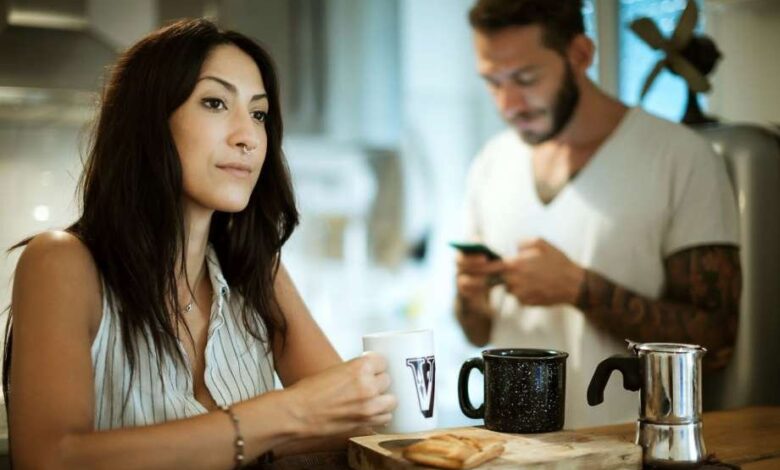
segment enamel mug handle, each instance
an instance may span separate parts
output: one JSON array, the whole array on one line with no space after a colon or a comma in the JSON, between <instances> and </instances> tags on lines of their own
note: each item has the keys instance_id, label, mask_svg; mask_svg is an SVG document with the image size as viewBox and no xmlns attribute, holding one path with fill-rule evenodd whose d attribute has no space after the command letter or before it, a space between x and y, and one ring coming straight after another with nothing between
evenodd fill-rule
<instances>
[{"instance_id":1,"label":"enamel mug handle","mask_svg":"<svg viewBox=\"0 0 780 470\"><path fill-rule=\"evenodd\" d=\"M468 394L468 381L471 371L476 367L484 375L484 362L482 357L468 359L462 366L459 374L458 385L458 395L460 407L463 413L468 417L474 419L484 419L484 411L485 407L484 403L477 408L474 408Z\"/></svg>"}]
</instances>

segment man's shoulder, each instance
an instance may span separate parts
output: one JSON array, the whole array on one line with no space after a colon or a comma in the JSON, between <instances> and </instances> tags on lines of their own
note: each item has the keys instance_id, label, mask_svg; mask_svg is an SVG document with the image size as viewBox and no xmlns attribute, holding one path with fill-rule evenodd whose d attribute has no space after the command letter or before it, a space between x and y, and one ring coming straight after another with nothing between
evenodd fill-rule
<instances>
[{"instance_id":1,"label":"man's shoulder","mask_svg":"<svg viewBox=\"0 0 780 470\"><path fill-rule=\"evenodd\" d=\"M690 128L680 123L671 121L652 114L640 108L633 108L631 112L634 123L630 130L630 139L641 141L643 149L654 149L669 154L674 154L675 158L695 158L713 153L712 145L702 136Z\"/></svg>"}]
</instances>

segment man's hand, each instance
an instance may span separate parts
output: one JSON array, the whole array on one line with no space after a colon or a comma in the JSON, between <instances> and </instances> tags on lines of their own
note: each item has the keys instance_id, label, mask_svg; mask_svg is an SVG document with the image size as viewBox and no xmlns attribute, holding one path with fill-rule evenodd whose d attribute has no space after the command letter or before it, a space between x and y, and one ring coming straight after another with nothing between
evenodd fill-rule
<instances>
[{"instance_id":1,"label":"man's hand","mask_svg":"<svg viewBox=\"0 0 780 470\"><path fill-rule=\"evenodd\" d=\"M483 312L490 311L488 297L490 289L501 281L500 275L504 268L504 263L500 260L489 261L486 256L481 254L467 255L459 252L456 259L457 272L456 279L458 298L468 305L468 309Z\"/></svg>"},{"instance_id":2,"label":"man's hand","mask_svg":"<svg viewBox=\"0 0 780 470\"><path fill-rule=\"evenodd\" d=\"M476 346L484 346L489 341L492 327L492 322L496 312L491 306L489 300L489 292L492 287L501 281L501 273L504 268L504 263L500 260L489 261L486 256L481 254L467 255L459 253L456 259L457 272L456 276L457 294L455 309L457 318L469 341Z\"/></svg>"},{"instance_id":3,"label":"man's hand","mask_svg":"<svg viewBox=\"0 0 780 470\"><path fill-rule=\"evenodd\" d=\"M516 297L523 305L534 305L575 304L585 275L585 270L572 261L562 252L542 239L534 239L520 243L517 256L506 260L502 275L507 291Z\"/></svg>"}]
</instances>

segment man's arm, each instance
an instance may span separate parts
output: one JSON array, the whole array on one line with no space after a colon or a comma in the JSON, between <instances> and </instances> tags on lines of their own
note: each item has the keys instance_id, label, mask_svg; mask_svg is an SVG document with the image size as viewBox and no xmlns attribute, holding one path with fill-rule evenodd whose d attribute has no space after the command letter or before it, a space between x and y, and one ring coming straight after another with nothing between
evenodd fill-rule
<instances>
[{"instance_id":1,"label":"man's arm","mask_svg":"<svg viewBox=\"0 0 780 470\"><path fill-rule=\"evenodd\" d=\"M481 307L476 307L467 300L458 295L455 306L456 317L468 340L472 344L479 347L485 346L489 342L491 334L494 312L492 308L489 304L485 304Z\"/></svg>"},{"instance_id":2,"label":"man's arm","mask_svg":"<svg viewBox=\"0 0 780 470\"><path fill-rule=\"evenodd\" d=\"M676 342L698 344L709 349L704 359L708 368L719 368L725 366L732 354L737 332L741 286L741 273L738 247L723 245L693 247L673 254L665 260L665 290L660 300L653 300L633 292L590 270L586 270L576 305L598 326L616 337L642 342Z\"/></svg>"}]
</instances>

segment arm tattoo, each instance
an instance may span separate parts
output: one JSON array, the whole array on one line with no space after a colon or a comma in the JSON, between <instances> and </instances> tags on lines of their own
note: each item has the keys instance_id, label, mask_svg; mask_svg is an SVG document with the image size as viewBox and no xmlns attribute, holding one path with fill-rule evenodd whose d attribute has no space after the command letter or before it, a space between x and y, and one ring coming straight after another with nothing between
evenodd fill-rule
<instances>
[{"instance_id":1,"label":"arm tattoo","mask_svg":"<svg viewBox=\"0 0 780 470\"><path fill-rule=\"evenodd\" d=\"M621 340L625 338L641 342L672 342L698 344L709 349L705 361L710 368L723 367L731 356L736 338L741 290L741 275L738 247L722 245L712 245L696 247L678 252L668 257L665 262L665 288L661 299L653 300L631 291L592 271L587 270L576 304L597 326Z\"/></svg>"}]
</instances>

